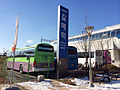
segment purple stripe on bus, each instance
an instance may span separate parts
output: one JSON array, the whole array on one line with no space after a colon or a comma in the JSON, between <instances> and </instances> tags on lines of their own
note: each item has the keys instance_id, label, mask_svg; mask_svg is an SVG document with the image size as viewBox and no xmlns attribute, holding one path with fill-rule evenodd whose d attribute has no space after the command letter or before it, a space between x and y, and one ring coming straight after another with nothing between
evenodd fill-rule
<instances>
[{"instance_id":1,"label":"purple stripe on bus","mask_svg":"<svg viewBox=\"0 0 120 90\"><path fill-rule=\"evenodd\" d=\"M15 70L19 70L20 65L22 64L23 70L25 72L27 72L28 70L28 63L26 62L15 62L14 64L14 68ZM30 63L29 69L29 72L33 72L32 67L33 69L33 63ZM10 61L7 62L7 67L10 68L12 68L12 62Z\"/></svg>"},{"instance_id":2,"label":"purple stripe on bus","mask_svg":"<svg viewBox=\"0 0 120 90\"><path fill-rule=\"evenodd\" d=\"M14 68L15 70L19 70L20 65L22 64L23 70L24 72L28 72L28 63L26 62L15 62L14 64ZM36 64L35 68L39 68L37 69L42 68L48 68L48 63L36 63ZM33 69L33 63L30 63L29 70L29 72L34 72ZM7 62L7 67L10 68L12 68L12 62L10 61ZM54 68L54 63L50 63L49 68Z\"/></svg>"}]
</instances>

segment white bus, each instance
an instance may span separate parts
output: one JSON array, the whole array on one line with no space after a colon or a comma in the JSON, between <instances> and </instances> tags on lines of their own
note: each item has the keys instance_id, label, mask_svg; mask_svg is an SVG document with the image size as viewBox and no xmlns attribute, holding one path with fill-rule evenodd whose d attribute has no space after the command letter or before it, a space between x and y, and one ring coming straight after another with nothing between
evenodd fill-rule
<instances>
[{"instance_id":1,"label":"white bus","mask_svg":"<svg viewBox=\"0 0 120 90\"><path fill-rule=\"evenodd\" d=\"M96 50L95 52L91 52L91 61L92 67L99 67L106 64L111 64L111 56L109 51L107 50ZM86 66L86 63L88 63L89 66L89 52L79 52L78 55L78 63L84 65L82 66ZM87 57L87 61L86 60Z\"/></svg>"}]
</instances>

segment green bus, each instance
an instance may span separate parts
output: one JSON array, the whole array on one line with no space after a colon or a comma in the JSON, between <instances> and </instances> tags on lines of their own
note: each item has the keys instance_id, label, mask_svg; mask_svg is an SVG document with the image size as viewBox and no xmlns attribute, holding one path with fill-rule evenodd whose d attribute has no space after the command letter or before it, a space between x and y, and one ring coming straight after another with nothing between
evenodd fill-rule
<instances>
[{"instance_id":1,"label":"green bus","mask_svg":"<svg viewBox=\"0 0 120 90\"><path fill-rule=\"evenodd\" d=\"M51 44L42 43L40 44L34 45L29 47L21 48L17 48L15 53L15 57L14 68L15 70L19 70L21 74L23 72L28 72L28 69L30 73L31 72L47 71L54 71L54 50L53 46L49 45ZM10 50L7 54L8 58L7 63L7 68L12 68L13 60L13 54ZM28 57L29 55L29 59L28 61ZM29 70L28 68L28 64L29 66ZM29 61L29 64L28 63Z\"/></svg>"}]
</instances>

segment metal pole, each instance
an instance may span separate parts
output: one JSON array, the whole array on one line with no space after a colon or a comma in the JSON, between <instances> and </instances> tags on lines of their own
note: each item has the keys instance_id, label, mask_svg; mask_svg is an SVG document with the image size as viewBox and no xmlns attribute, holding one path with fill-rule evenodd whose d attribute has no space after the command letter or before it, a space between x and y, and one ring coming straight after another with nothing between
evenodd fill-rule
<instances>
[{"instance_id":1,"label":"metal pole","mask_svg":"<svg viewBox=\"0 0 120 90\"><path fill-rule=\"evenodd\" d=\"M13 61L11 71L11 75L10 84L13 83L14 80L13 79L14 75L13 77L14 73L13 71L14 69L15 56L15 49L13 52Z\"/></svg>"},{"instance_id":2,"label":"metal pole","mask_svg":"<svg viewBox=\"0 0 120 90\"><path fill-rule=\"evenodd\" d=\"M59 58L57 58L57 81L59 78Z\"/></svg>"},{"instance_id":3,"label":"metal pole","mask_svg":"<svg viewBox=\"0 0 120 90\"><path fill-rule=\"evenodd\" d=\"M14 69L14 65L15 59L15 50L13 53L13 59L12 70Z\"/></svg>"},{"instance_id":4,"label":"metal pole","mask_svg":"<svg viewBox=\"0 0 120 90\"><path fill-rule=\"evenodd\" d=\"M42 42L42 37L41 39L41 44Z\"/></svg>"},{"instance_id":5,"label":"metal pole","mask_svg":"<svg viewBox=\"0 0 120 90\"><path fill-rule=\"evenodd\" d=\"M92 70L91 63L91 48L90 37L91 35L89 33L88 37L89 41L89 68L90 66L89 75L90 82L89 85L90 87L94 87L93 82Z\"/></svg>"},{"instance_id":6,"label":"metal pole","mask_svg":"<svg viewBox=\"0 0 120 90\"><path fill-rule=\"evenodd\" d=\"M27 82L29 79L29 71L30 59L30 54L28 57L28 67L27 78Z\"/></svg>"},{"instance_id":7,"label":"metal pole","mask_svg":"<svg viewBox=\"0 0 120 90\"><path fill-rule=\"evenodd\" d=\"M49 77L49 73L50 63L49 59L50 59L49 57L48 62L48 67L47 78Z\"/></svg>"}]
</instances>

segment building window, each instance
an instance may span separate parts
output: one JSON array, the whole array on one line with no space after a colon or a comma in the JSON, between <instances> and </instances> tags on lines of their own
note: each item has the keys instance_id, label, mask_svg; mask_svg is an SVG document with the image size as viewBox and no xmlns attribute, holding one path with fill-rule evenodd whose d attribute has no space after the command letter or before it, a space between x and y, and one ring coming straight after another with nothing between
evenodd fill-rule
<instances>
[{"instance_id":1,"label":"building window","mask_svg":"<svg viewBox=\"0 0 120 90\"><path fill-rule=\"evenodd\" d=\"M99 34L94 34L91 36L91 40L97 40L99 36L97 35Z\"/></svg>"},{"instance_id":2,"label":"building window","mask_svg":"<svg viewBox=\"0 0 120 90\"><path fill-rule=\"evenodd\" d=\"M115 37L115 30L111 32L111 37Z\"/></svg>"},{"instance_id":3,"label":"building window","mask_svg":"<svg viewBox=\"0 0 120 90\"><path fill-rule=\"evenodd\" d=\"M82 37L79 37L79 42L82 42Z\"/></svg>"},{"instance_id":4,"label":"building window","mask_svg":"<svg viewBox=\"0 0 120 90\"><path fill-rule=\"evenodd\" d=\"M102 33L98 33L98 39L102 39Z\"/></svg>"},{"instance_id":5,"label":"building window","mask_svg":"<svg viewBox=\"0 0 120 90\"><path fill-rule=\"evenodd\" d=\"M94 34L94 40L97 40L98 38L98 34Z\"/></svg>"},{"instance_id":6,"label":"building window","mask_svg":"<svg viewBox=\"0 0 120 90\"><path fill-rule=\"evenodd\" d=\"M104 39L107 38L107 32L103 32L102 35L103 40Z\"/></svg>"},{"instance_id":7,"label":"building window","mask_svg":"<svg viewBox=\"0 0 120 90\"><path fill-rule=\"evenodd\" d=\"M91 40L94 40L95 35L94 34L91 36Z\"/></svg>"},{"instance_id":8,"label":"building window","mask_svg":"<svg viewBox=\"0 0 120 90\"><path fill-rule=\"evenodd\" d=\"M72 42L72 39L70 39L70 42Z\"/></svg>"},{"instance_id":9,"label":"building window","mask_svg":"<svg viewBox=\"0 0 120 90\"><path fill-rule=\"evenodd\" d=\"M107 34L107 38L110 38L110 31L108 31Z\"/></svg>"},{"instance_id":10,"label":"building window","mask_svg":"<svg viewBox=\"0 0 120 90\"><path fill-rule=\"evenodd\" d=\"M96 40L100 39L99 38L98 35L100 34L96 34Z\"/></svg>"},{"instance_id":11,"label":"building window","mask_svg":"<svg viewBox=\"0 0 120 90\"><path fill-rule=\"evenodd\" d=\"M78 52L78 58L89 58L89 52ZM94 52L91 52L91 58L94 58Z\"/></svg>"},{"instance_id":12,"label":"building window","mask_svg":"<svg viewBox=\"0 0 120 90\"><path fill-rule=\"evenodd\" d=\"M119 38L120 40L120 28L118 31L117 29L117 35L116 33L117 38Z\"/></svg>"}]
</instances>

